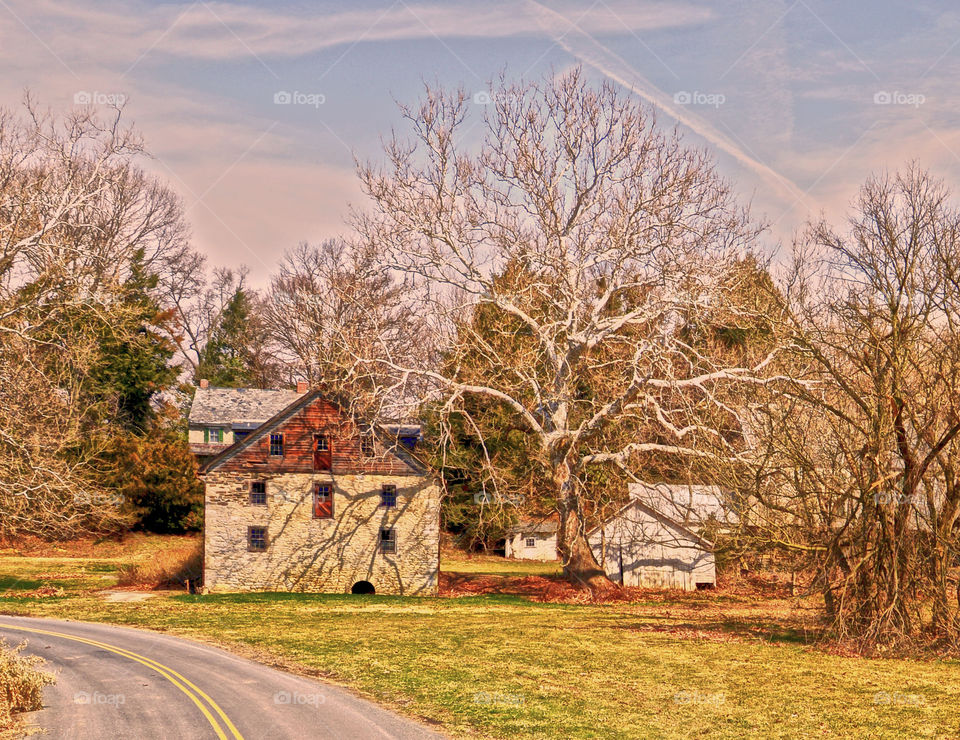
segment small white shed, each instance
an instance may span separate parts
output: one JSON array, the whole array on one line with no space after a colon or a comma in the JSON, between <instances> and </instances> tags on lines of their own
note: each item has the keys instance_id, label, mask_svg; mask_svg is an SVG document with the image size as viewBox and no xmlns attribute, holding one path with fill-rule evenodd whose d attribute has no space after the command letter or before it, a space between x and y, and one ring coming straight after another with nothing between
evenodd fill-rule
<instances>
[{"instance_id":1,"label":"small white shed","mask_svg":"<svg viewBox=\"0 0 960 740\"><path fill-rule=\"evenodd\" d=\"M557 548L557 536L558 524L556 520L547 519L540 521L524 521L507 531L505 542L505 554L506 558L533 560L553 561L558 559Z\"/></svg>"},{"instance_id":2,"label":"small white shed","mask_svg":"<svg viewBox=\"0 0 960 740\"><path fill-rule=\"evenodd\" d=\"M713 544L699 535L697 531L706 518L717 516L714 506L720 503L719 489L705 486L674 486L635 484L630 486L630 501L614 515L588 533L588 539L595 555L610 579L626 586L691 590L712 587L717 582Z\"/></svg>"}]
</instances>

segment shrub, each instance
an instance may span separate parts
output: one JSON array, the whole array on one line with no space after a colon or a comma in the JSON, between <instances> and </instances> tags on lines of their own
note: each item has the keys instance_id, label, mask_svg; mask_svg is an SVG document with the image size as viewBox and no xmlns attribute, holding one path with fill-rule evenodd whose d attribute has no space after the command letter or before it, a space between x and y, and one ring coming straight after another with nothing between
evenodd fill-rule
<instances>
[{"instance_id":1,"label":"shrub","mask_svg":"<svg viewBox=\"0 0 960 740\"><path fill-rule=\"evenodd\" d=\"M105 481L124 503L125 508L134 518L136 528L157 533L179 533L198 530L202 524L203 488L197 477L197 463L187 443L170 430L157 429L152 436L119 435L113 439L105 459L111 472Z\"/></svg>"},{"instance_id":2,"label":"shrub","mask_svg":"<svg viewBox=\"0 0 960 740\"><path fill-rule=\"evenodd\" d=\"M10 648L4 640L0 637L0 727L12 726L14 713L37 710L42 708L42 692L44 685L55 683L55 676L38 668L44 663L41 658L20 655L25 643L20 644L14 648Z\"/></svg>"}]
</instances>

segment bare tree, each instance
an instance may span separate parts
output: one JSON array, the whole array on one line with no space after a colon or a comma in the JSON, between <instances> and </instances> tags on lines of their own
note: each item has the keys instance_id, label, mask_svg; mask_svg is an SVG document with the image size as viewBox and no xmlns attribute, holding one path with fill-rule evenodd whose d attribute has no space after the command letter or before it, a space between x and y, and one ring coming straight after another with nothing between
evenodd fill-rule
<instances>
[{"instance_id":1,"label":"bare tree","mask_svg":"<svg viewBox=\"0 0 960 740\"><path fill-rule=\"evenodd\" d=\"M943 185L914 167L900 175L874 178L862 188L846 233L839 233L823 223L812 225L797 247L797 259L786 296L791 324L794 374L806 380L760 406L759 506L752 520L758 532L788 549L808 554L838 633L864 640L867 644L917 638L929 625L937 637L955 641L958 635L957 566L960 495L955 476L960 440L960 216Z\"/></svg>"},{"instance_id":2,"label":"bare tree","mask_svg":"<svg viewBox=\"0 0 960 740\"><path fill-rule=\"evenodd\" d=\"M499 82L491 92L493 104L484 109L483 141L475 148L459 138L470 130L468 94L430 89L419 107L401 109L415 134L410 142L394 137L386 146L386 166L362 165L359 173L373 209L355 221L368 244L391 251L391 266L421 290L409 306L432 317L431 334L423 337L447 356L441 368L426 369L379 357L398 383L414 378L430 380L446 414L470 415L467 399L480 396L500 404L534 441L538 462L556 497L561 518L559 545L566 575L591 584L607 584L586 539L591 498L586 476L598 465L630 471L641 454L690 458L738 453L740 419L737 410L720 402L717 391L723 384L749 382L761 368L724 366L688 342L680 329L686 320L714 302L730 259L751 247L759 231L732 199L704 152L683 147L676 134L661 132L644 106L607 85L594 89L575 71L530 85ZM503 319L487 329L524 337L524 351L501 356L497 346L518 346L508 336L500 343L475 330L471 315L489 306ZM510 282L499 277L514 269L524 278ZM722 416L724 432L717 430L714 418Z\"/></svg>"},{"instance_id":3,"label":"bare tree","mask_svg":"<svg viewBox=\"0 0 960 740\"><path fill-rule=\"evenodd\" d=\"M212 334L220 324L227 308L238 292L247 292L255 303L259 300L258 294L247 285L248 269L244 266L235 269L219 267L209 273L205 256L185 246L169 254L159 266L160 299L175 312L177 333L170 337L178 347L178 360L188 371L193 381L197 382L204 349Z\"/></svg>"},{"instance_id":4,"label":"bare tree","mask_svg":"<svg viewBox=\"0 0 960 740\"><path fill-rule=\"evenodd\" d=\"M375 358L386 357L405 362L412 359L428 359L416 346L421 340L419 317L404 303L406 287L390 275L378 250L370 246L330 239L317 247L302 243L283 258L264 304L264 317L279 357L292 377L304 378L313 386L322 388L349 403L358 415L371 421L384 421L407 415L414 408L415 398L399 393Z\"/></svg>"},{"instance_id":5,"label":"bare tree","mask_svg":"<svg viewBox=\"0 0 960 740\"><path fill-rule=\"evenodd\" d=\"M135 159L143 152L139 136L121 125L120 109L103 118L90 109L76 109L60 117L43 111L28 96L22 111L0 110L0 407L0 468L5 482L0 495L0 534L26 531L62 535L118 519L117 507L98 482L95 441L91 432L108 413L104 401L81 391L97 358L97 335L125 325L124 285L134 262L151 268L183 245L187 232L177 197L137 169Z\"/></svg>"}]
</instances>

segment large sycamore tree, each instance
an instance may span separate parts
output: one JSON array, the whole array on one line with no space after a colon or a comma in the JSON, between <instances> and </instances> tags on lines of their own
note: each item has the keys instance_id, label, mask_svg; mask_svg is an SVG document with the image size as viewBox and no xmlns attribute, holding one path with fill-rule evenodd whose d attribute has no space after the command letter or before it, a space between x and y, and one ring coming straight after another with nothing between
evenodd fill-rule
<instances>
[{"instance_id":1,"label":"large sycamore tree","mask_svg":"<svg viewBox=\"0 0 960 740\"><path fill-rule=\"evenodd\" d=\"M751 249L758 232L704 152L686 147L675 134L658 128L649 109L609 84L593 86L579 69L532 83L496 82L488 106L477 106L465 92L429 89L419 106L401 110L413 133L409 141L395 135L385 146L385 163L360 165L360 176L372 207L355 221L367 243L389 253L389 265L411 285L411 308L433 322L422 338L423 353L446 358L432 367L393 356L378 358L393 384L429 378L442 412L468 424L472 399L495 401L533 442L531 457L551 487L561 519L558 545L567 577L595 586L607 583L585 537L595 492L586 484L593 469L604 466L630 472L642 454L695 459L736 456L744 438L737 406L722 387L760 381L758 367L728 366L698 349L681 328L718 303L731 262ZM473 321L478 310L503 321ZM523 279L501 279L508 269Z\"/></svg>"}]
</instances>

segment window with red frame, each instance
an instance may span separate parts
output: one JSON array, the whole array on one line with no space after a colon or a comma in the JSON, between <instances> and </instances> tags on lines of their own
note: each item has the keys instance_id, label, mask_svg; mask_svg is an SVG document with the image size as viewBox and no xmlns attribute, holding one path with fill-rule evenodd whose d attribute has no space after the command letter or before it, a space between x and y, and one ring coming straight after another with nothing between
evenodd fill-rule
<instances>
[{"instance_id":1,"label":"window with red frame","mask_svg":"<svg viewBox=\"0 0 960 740\"><path fill-rule=\"evenodd\" d=\"M314 488L313 501L313 514L314 518L333 518L333 502L332 487L328 484L323 484L317 483Z\"/></svg>"}]
</instances>

